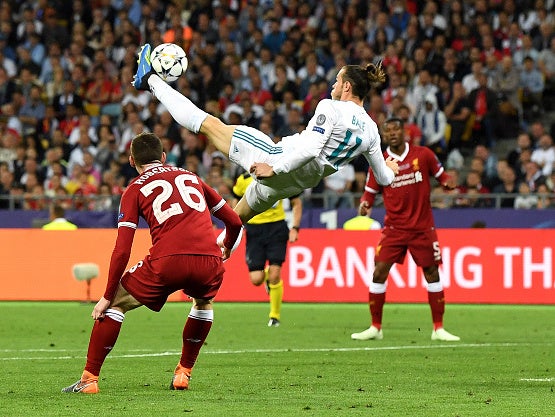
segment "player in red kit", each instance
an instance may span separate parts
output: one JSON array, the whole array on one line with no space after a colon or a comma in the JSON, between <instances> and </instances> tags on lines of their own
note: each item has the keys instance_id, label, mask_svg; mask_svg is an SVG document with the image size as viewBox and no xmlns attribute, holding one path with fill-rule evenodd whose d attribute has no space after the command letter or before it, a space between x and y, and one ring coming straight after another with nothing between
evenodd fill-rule
<instances>
[{"instance_id":1,"label":"player in red kit","mask_svg":"<svg viewBox=\"0 0 555 417\"><path fill-rule=\"evenodd\" d=\"M381 237L376 250L373 278L369 290L369 304L371 316L371 327L361 332L352 334L351 338L357 340L383 339L383 333L381 328L383 308L385 302L386 282L390 270L394 263L403 263L407 252L410 252L416 264L422 268L427 283L428 297L432 315L433 325L432 340L449 341L457 341L461 339L443 329L443 319L445 307L444 293L439 274L438 266L442 261L430 200L432 176L446 188L454 188L452 181L433 152L426 147L413 146L405 141L403 121L398 118L390 118L384 123L382 135L388 147L384 154L386 158L390 156L399 163L399 173L391 185L382 188L377 182L370 170L359 208L359 215L369 215L377 192L382 192L386 212Z\"/></svg>"},{"instance_id":2,"label":"player in red kit","mask_svg":"<svg viewBox=\"0 0 555 417\"><path fill-rule=\"evenodd\" d=\"M193 304L183 330L182 353L171 383L170 389L188 389L192 369L213 322L213 313L211 301L221 286L224 270L223 261L230 256L232 247L239 237L242 225L240 218L215 191L193 173L182 168L164 165L166 157L160 139L152 133L142 133L135 137L131 144L130 164L138 170L139 176L132 180L122 196L118 221L118 234L111 258L107 285L104 295L90 314L95 321L90 338L86 363L81 379L69 387L64 388L61 392L98 393L98 377L104 360L115 344L126 312L143 305L156 312L160 311L171 293L181 290L193 299ZM130 256L134 236L140 217L144 218L150 229L152 244L148 255L124 273ZM212 224L211 213L225 223L227 233L221 249L216 242Z\"/></svg>"}]
</instances>

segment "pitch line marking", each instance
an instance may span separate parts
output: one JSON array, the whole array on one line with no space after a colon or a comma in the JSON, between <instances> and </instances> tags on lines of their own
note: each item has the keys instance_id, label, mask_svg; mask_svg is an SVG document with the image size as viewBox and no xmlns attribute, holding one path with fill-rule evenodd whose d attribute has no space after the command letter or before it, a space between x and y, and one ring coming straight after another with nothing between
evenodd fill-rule
<instances>
[{"instance_id":1,"label":"pitch line marking","mask_svg":"<svg viewBox=\"0 0 555 417\"><path fill-rule=\"evenodd\" d=\"M552 378L521 378L518 380L525 382L550 382L555 381L555 378L551 377Z\"/></svg>"},{"instance_id":2,"label":"pitch line marking","mask_svg":"<svg viewBox=\"0 0 555 417\"><path fill-rule=\"evenodd\" d=\"M379 351L429 349L458 348L478 348L501 347L528 346L533 345L529 343L488 343L460 344L447 344L423 346L405 345L407 346L383 346L343 348L314 348L298 349L294 348L288 349L256 349L234 350L204 350L202 354L241 354L264 353L300 353L323 352L345 352L368 351ZM162 352L135 354L112 354L107 358L130 358L153 357L180 355L182 351L167 351ZM82 359L85 357L79 356L69 356L65 355L56 357L12 357L0 358L1 361L16 360L57 360ZM20 350L16 352L39 351L48 351L48 350L37 349L35 350ZM57 352L66 351L71 351L58 349ZM546 344L551 345L551 343Z\"/></svg>"}]
</instances>

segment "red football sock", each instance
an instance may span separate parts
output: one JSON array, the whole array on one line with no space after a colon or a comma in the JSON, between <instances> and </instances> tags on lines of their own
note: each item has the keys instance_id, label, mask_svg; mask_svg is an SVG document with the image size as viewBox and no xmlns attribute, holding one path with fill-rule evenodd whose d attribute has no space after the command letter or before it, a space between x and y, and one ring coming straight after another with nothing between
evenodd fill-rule
<instances>
[{"instance_id":1,"label":"red football sock","mask_svg":"<svg viewBox=\"0 0 555 417\"><path fill-rule=\"evenodd\" d=\"M377 328L381 330L382 320L383 309L385 302L385 293L375 293L369 292L369 304L370 312L372 319L372 325Z\"/></svg>"},{"instance_id":2,"label":"red football sock","mask_svg":"<svg viewBox=\"0 0 555 417\"><path fill-rule=\"evenodd\" d=\"M213 310L197 310L193 308L190 313L183 329L183 340L182 353L180 363L183 367L192 369L197 359L199 352L205 341L210 331L213 320Z\"/></svg>"},{"instance_id":3,"label":"red football sock","mask_svg":"<svg viewBox=\"0 0 555 417\"><path fill-rule=\"evenodd\" d=\"M434 326L434 330L436 330L443 327L443 318L445 310L445 305L444 290L437 292L428 292L428 299L431 310L433 324Z\"/></svg>"},{"instance_id":4,"label":"red football sock","mask_svg":"<svg viewBox=\"0 0 555 417\"><path fill-rule=\"evenodd\" d=\"M117 340L121 327L124 315L120 312L115 310L109 310L104 319L95 321L91 334L87 355L85 370L98 377L104 361L106 357L113 348Z\"/></svg>"}]
</instances>

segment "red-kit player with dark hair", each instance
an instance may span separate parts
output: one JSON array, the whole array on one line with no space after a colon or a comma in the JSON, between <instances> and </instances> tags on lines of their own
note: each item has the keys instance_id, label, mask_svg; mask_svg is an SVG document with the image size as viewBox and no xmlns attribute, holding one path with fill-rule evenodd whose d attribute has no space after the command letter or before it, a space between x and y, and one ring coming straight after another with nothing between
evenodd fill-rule
<instances>
[{"instance_id":1,"label":"red-kit player with dark hair","mask_svg":"<svg viewBox=\"0 0 555 417\"><path fill-rule=\"evenodd\" d=\"M139 176L132 180L122 196L118 221L118 235L111 258L107 285L104 295L93 309L91 316L95 320L90 339L85 367L81 379L69 387L64 388L61 392L98 393L98 377L104 360L115 344L126 312L143 305L156 312L160 311L171 293L181 290L193 299L193 304L183 330L182 354L170 385L171 389L188 389L192 369L213 322L212 299L220 288L224 272L223 261L230 256L231 250L240 237L242 225L240 218L215 191L193 173L181 168L164 165L166 157L160 139L152 133L142 133L134 138L131 144L130 164L137 169ZM150 229L152 244L148 255L142 260L125 272L130 255L134 236L140 217L144 218ZM227 233L222 248L218 246L213 230L211 214L222 220L226 227Z\"/></svg>"},{"instance_id":2,"label":"red-kit player with dark hair","mask_svg":"<svg viewBox=\"0 0 555 417\"><path fill-rule=\"evenodd\" d=\"M390 270L394 263L403 263L407 252L410 252L416 264L422 268L427 283L428 299L431 309L433 325L432 340L449 341L457 341L461 339L443 329L443 319L445 307L444 293L439 274L438 266L442 261L430 200L431 186L431 177L447 188L453 188L454 184L433 152L425 147L411 145L405 142L403 121L398 118L390 118L384 123L382 135L388 147L384 155L398 161L399 173L391 185L383 187L377 183L371 171L369 171L365 188L359 208L359 215L369 215L377 192L382 192L386 212L381 237L376 250L375 259L375 268L369 290L369 303L371 318L371 327L361 332L352 334L351 338L357 340L383 339L382 316L386 292L386 282Z\"/></svg>"}]
</instances>

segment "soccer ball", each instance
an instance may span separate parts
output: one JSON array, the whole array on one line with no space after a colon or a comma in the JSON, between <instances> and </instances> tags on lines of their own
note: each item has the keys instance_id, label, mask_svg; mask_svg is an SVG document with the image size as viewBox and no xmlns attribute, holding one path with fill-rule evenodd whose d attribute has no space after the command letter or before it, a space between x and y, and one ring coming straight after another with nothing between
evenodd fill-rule
<instances>
[{"instance_id":1,"label":"soccer ball","mask_svg":"<svg viewBox=\"0 0 555 417\"><path fill-rule=\"evenodd\" d=\"M150 59L152 68L164 81L169 82L177 80L186 70L188 66L188 60L185 51L178 45L171 43L165 43L157 46L151 53Z\"/></svg>"}]
</instances>

